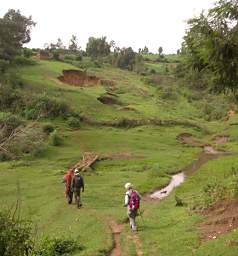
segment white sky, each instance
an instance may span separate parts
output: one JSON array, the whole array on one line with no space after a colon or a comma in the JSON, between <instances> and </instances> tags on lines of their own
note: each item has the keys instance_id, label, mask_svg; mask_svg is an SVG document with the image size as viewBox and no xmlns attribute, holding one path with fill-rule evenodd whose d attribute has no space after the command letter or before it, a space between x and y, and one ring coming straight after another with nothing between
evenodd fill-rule
<instances>
[{"instance_id":1,"label":"white sky","mask_svg":"<svg viewBox=\"0 0 238 256\"><path fill-rule=\"evenodd\" d=\"M215 0L67 0L0 0L0 18L10 9L19 9L23 15L27 16L32 15L33 19L37 23L36 27L32 30L32 41L26 46L31 47L43 47L45 43L55 43L59 37L67 47L72 34L77 36L79 45L84 49L90 36L98 37L107 36L108 41L114 40L119 47L130 46L135 50L146 45L151 52L157 52L159 45L163 47L165 53L174 53L180 48L186 27L186 20L200 13L204 9L211 8Z\"/></svg>"}]
</instances>

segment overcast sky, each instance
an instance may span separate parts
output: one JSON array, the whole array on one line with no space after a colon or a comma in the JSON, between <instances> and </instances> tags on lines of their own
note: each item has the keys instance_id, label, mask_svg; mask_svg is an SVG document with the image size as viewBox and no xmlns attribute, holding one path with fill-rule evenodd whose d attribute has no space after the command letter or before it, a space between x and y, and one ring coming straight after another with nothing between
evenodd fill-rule
<instances>
[{"instance_id":1,"label":"overcast sky","mask_svg":"<svg viewBox=\"0 0 238 256\"><path fill-rule=\"evenodd\" d=\"M0 14L1 18L9 9L19 9L21 13L27 16L32 15L33 19L37 24L32 33L32 41L26 46L33 47L43 47L45 43L57 42L57 38L61 38L67 47L72 34L77 36L79 45L84 49L89 36L99 37L107 35L108 41L114 40L119 47L128 46L132 46L135 51L141 47L148 46L149 50L153 52L157 52L159 46L163 47L165 53L174 53L180 48L186 27L186 20L198 14L204 9L206 10L213 5L214 0L67 0L0 0Z\"/></svg>"}]
</instances>

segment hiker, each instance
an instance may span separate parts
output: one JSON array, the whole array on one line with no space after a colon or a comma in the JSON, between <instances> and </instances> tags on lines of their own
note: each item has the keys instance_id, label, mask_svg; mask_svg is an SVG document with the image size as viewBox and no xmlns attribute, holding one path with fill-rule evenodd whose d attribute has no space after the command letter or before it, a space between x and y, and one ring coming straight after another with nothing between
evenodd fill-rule
<instances>
[{"instance_id":1,"label":"hiker","mask_svg":"<svg viewBox=\"0 0 238 256\"><path fill-rule=\"evenodd\" d=\"M74 175L74 170L73 168L69 168L68 172L64 175L63 182L64 184L65 182L65 195L67 199L68 204L71 204L72 203L73 193L71 190L71 184L72 178Z\"/></svg>"},{"instance_id":2,"label":"hiker","mask_svg":"<svg viewBox=\"0 0 238 256\"><path fill-rule=\"evenodd\" d=\"M77 207L80 208L82 206L81 199L81 189L83 193L84 191L84 182L83 178L80 174L79 170L76 168L74 172L74 176L72 177L71 188L71 192L74 193L75 202Z\"/></svg>"},{"instance_id":3,"label":"hiker","mask_svg":"<svg viewBox=\"0 0 238 256\"><path fill-rule=\"evenodd\" d=\"M135 220L139 210L141 197L139 193L135 190L134 191L133 186L131 183L127 183L126 182L125 187L127 191L125 195L125 202L124 206L127 207L127 213L129 220L130 226L132 230L133 231L137 231L137 228Z\"/></svg>"}]
</instances>

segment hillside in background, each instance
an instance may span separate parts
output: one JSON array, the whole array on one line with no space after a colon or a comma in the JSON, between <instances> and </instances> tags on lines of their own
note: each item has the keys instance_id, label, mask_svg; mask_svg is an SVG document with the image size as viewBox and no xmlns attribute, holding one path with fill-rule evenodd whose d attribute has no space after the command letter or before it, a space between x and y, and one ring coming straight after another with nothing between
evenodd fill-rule
<instances>
[{"instance_id":1,"label":"hillside in background","mask_svg":"<svg viewBox=\"0 0 238 256\"><path fill-rule=\"evenodd\" d=\"M24 123L23 127L37 132L36 137L43 133L40 151L30 155L31 149L23 150L23 154L15 154L11 161L0 162L1 202L4 207L13 205L19 200L22 215L37 225L37 236L41 239L46 236L76 239L83 248L73 255L107 255L114 246L113 228L119 223L123 224L120 239L122 255L220 255L236 255L237 247L237 230L236 206L238 162L236 158L237 146L237 115L232 116L228 121L226 115L233 103L228 97L211 94L193 89L177 79L174 73L176 62L158 63L146 59L145 65L156 71L148 75L141 75L104 64L100 67L88 67L86 71L78 68L74 65L52 60L44 61L35 59L35 65L18 67L17 72L22 85L17 89L26 101L22 111L18 106L13 114ZM69 166L80 161L86 152L98 155L100 159L83 173L86 185L83 195L83 207L79 210L73 205L67 205L64 196L64 186L61 182L63 175ZM146 193L165 187L169 182L172 175L187 168L199 158L199 153L209 144L215 149L233 153L206 162L196 172L189 174L184 183L166 198L160 201L150 199ZM142 202L143 219L138 217L139 233L132 235L125 221L125 211L123 207L124 193L124 183L131 181L144 196ZM56 117L52 114L55 104L47 105L48 99L54 99L61 107ZM225 206L231 207L230 215L221 211ZM80 61L81 65L90 65L86 58ZM188 134L189 141L184 140L183 134ZM182 206L176 206L178 199ZM12 154L17 153L9 147ZM225 140L216 140L219 136Z\"/></svg>"}]
</instances>

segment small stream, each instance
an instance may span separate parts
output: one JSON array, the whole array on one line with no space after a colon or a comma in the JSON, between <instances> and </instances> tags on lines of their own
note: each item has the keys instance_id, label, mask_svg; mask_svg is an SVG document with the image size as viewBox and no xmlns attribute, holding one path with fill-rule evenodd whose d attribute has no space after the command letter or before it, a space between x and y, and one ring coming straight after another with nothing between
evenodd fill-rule
<instances>
[{"instance_id":1,"label":"small stream","mask_svg":"<svg viewBox=\"0 0 238 256\"><path fill-rule=\"evenodd\" d=\"M176 187L180 185L185 181L186 177L191 175L199 169L200 169L202 165L213 159L216 159L222 156L229 155L231 154L228 152L220 151L215 149L211 146L210 145L208 146L204 146L203 148L203 152L199 154L198 159L193 162L177 174L173 175L170 182L167 186L160 190L153 192L150 196L151 199L161 199L168 196L173 190Z\"/></svg>"}]
</instances>

